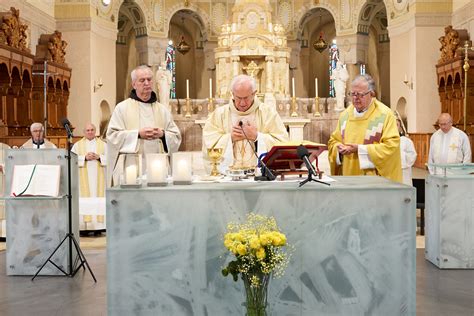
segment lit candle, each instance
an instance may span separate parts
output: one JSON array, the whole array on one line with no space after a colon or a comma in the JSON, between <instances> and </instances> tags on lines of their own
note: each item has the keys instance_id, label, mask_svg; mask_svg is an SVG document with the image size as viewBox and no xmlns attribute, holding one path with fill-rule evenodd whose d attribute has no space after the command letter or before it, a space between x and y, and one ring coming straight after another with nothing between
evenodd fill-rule
<instances>
[{"instance_id":1,"label":"lit candle","mask_svg":"<svg viewBox=\"0 0 474 316\"><path fill-rule=\"evenodd\" d=\"M295 80L293 76L292 79L292 96L295 97Z\"/></svg>"},{"instance_id":2,"label":"lit candle","mask_svg":"<svg viewBox=\"0 0 474 316\"><path fill-rule=\"evenodd\" d=\"M190 80L186 79L186 97L188 100L189 96L189 81Z\"/></svg>"},{"instance_id":3,"label":"lit candle","mask_svg":"<svg viewBox=\"0 0 474 316\"><path fill-rule=\"evenodd\" d=\"M318 80L319 79L315 78L315 97L318 97Z\"/></svg>"},{"instance_id":4,"label":"lit candle","mask_svg":"<svg viewBox=\"0 0 474 316\"><path fill-rule=\"evenodd\" d=\"M184 181L188 180L190 172L188 164L186 159L182 159L178 161L176 173L176 181Z\"/></svg>"},{"instance_id":5,"label":"lit candle","mask_svg":"<svg viewBox=\"0 0 474 316\"><path fill-rule=\"evenodd\" d=\"M163 169L163 164L161 160L157 159L152 162L151 166L150 179L147 180L152 183L160 182L164 182L165 179Z\"/></svg>"},{"instance_id":6,"label":"lit candle","mask_svg":"<svg viewBox=\"0 0 474 316\"><path fill-rule=\"evenodd\" d=\"M210 78L209 81L209 92L210 90L209 98L212 98L213 97L212 90L212 78Z\"/></svg>"},{"instance_id":7,"label":"lit candle","mask_svg":"<svg viewBox=\"0 0 474 316\"><path fill-rule=\"evenodd\" d=\"M131 165L127 167L126 168L126 174L125 176L126 184L136 184L137 172L137 166L135 165Z\"/></svg>"}]
</instances>

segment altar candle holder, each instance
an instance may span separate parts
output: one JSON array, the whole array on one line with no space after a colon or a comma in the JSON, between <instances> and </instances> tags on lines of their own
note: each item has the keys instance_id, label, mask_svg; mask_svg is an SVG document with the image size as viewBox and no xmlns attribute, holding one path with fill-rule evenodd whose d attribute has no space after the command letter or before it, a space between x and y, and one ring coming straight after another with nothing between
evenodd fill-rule
<instances>
[{"instance_id":1,"label":"altar candle holder","mask_svg":"<svg viewBox=\"0 0 474 316\"><path fill-rule=\"evenodd\" d=\"M298 106L296 101L296 97L294 96L292 97L291 106L291 117L296 117L298 116L297 109L298 111Z\"/></svg>"},{"instance_id":2,"label":"altar candle holder","mask_svg":"<svg viewBox=\"0 0 474 316\"><path fill-rule=\"evenodd\" d=\"M315 100L314 103L314 117L320 117L321 115L319 111L320 107L319 102L319 97L315 97L314 100Z\"/></svg>"},{"instance_id":3,"label":"altar candle holder","mask_svg":"<svg viewBox=\"0 0 474 316\"><path fill-rule=\"evenodd\" d=\"M123 168L121 177L120 178L120 187L141 187L142 183L141 179L142 169L142 158L141 154L124 154Z\"/></svg>"},{"instance_id":4,"label":"altar candle holder","mask_svg":"<svg viewBox=\"0 0 474 316\"><path fill-rule=\"evenodd\" d=\"M209 99L208 97L208 116L213 112L215 108L214 107L214 100L211 96Z\"/></svg>"},{"instance_id":5,"label":"altar candle holder","mask_svg":"<svg viewBox=\"0 0 474 316\"><path fill-rule=\"evenodd\" d=\"M164 153L151 153L146 155L146 161L147 169L146 167L147 177L147 186L167 186L168 166L168 155Z\"/></svg>"},{"instance_id":6,"label":"altar candle holder","mask_svg":"<svg viewBox=\"0 0 474 316\"><path fill-rule=\"evenodd\" d=\"M192 154L187 152L176 152L172 154L172 170L173 184L178 185L184 185L191 184L192 180Z\"/></svg>"},{"instance_id":7,"label":"altar candle holder","mask_svg":"<svg viewBox=\"0 0 474 316\"><path fill-rule=\"evenodd\" d=\"M185 116L186 118L190 118L192 113L191 112L191 102L190 98L186 98L185 102L186 106L186 111Z\"/></svg>"}]
</instances>

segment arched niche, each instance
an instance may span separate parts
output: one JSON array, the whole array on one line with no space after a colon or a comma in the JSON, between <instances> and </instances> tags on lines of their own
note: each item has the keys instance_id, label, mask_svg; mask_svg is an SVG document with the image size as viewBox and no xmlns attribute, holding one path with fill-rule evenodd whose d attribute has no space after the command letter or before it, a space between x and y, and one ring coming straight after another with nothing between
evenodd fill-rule
<instances>
[{"instance_id":1,"label":"arched niche","mask_svg":"<svg viewBox=\"0 0 474 316\"><path fill-rule=\"evenodd\" d=\"M138 3L130 1L124 1L119 8L117 27L118 28L116 46L116 101L120 102L128 97L131 89L131 79L130 74L133 69L139 65L148 63L148 50L146 17L142 9Z\"/></svg>"},{"instance_id":2,"label":"arched niche","mask_svg":"<svg viewBox=\"0 0 474 316\"><path fill-rule=\"evenodd\" d=\"M315 97L315 78L318 78L318 93L320 97L329 97L329 73L328 68L330 57L329 48L331 44L336 37L336 31L335 20L330 11L322 7L316 7L309 10L302 17L298 28L301 52L299 58L299 63L303 76L303 80L304 90L308 92L308 97ZM320 36L327 42L328 48L321 52L317 51L313 45L319 40ZM306 65L310 65L308 68Z\"/></svg>"}]
</instances>

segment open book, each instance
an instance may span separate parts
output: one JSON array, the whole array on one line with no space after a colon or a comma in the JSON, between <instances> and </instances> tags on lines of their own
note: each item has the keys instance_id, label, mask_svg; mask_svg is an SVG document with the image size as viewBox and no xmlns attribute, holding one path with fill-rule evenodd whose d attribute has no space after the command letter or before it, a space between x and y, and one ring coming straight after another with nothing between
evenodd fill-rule
<instances>
[{"instance_id":1,"label":"open book","mask_svg":"<svg viewBox=\"0 0 474 316\"><path fill-rule=\"evenodd\" d=\"M11 190L10 196L47 196L56 197L59 195L60 175L61 165L16 165L14 166Z\"/></svg>"}]
</instances>

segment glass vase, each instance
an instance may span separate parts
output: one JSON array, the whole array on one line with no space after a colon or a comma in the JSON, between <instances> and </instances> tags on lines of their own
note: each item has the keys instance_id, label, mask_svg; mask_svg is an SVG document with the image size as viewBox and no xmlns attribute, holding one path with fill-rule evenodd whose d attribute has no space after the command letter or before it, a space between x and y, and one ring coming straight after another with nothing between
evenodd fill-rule
<instances>
[{"instance_id":1,"label":"glass vase","mask_svg":"<svg viewBox=\"0 0 474 316\"><path fill-rule=\"evenodd\" d=\"M268 286L270 278L270 274L258 273L249 273L245 274L242 274L242 279L244 283L246 298L245 306L246 308L246 316L266 316L267 314L266 310L267 302L267 294Z\"/></svg>"}]
</instances>

